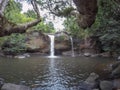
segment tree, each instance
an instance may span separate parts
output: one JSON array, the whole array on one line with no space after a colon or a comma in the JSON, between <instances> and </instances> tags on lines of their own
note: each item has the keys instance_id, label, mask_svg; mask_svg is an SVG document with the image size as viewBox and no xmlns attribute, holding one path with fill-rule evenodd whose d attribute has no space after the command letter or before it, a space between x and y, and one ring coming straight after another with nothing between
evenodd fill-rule
<instances>
[{"instance_id":1,"label":"tree","mask_svg":"<svg viewBox=\"0 0 120 90\"><path fill-rule=\"evenodd\" d=\"M79 13L78 18L78 23L80 27L85 28L91 27L91 26L94 22L96 18L96 15L98 10L97 1L100 1L98 0L27 0L25 1L29 1L32 5L37 16L37 19L29 23L26 23L21 25L12 23L11 21L8 21L4 15L4 12L6 7L10 1L20 1L18 0L0 0L0 29L1 31L0 36L10 35L12 33L24 33L28 28L33 26L39 23L40 21L41 23L40 15L37 4L41 5L40 6L40 8L46 8L52 13L55 15L60 16L68 16L71 12L75 10L74 5L75 3L76 6ZM119 0L112 0L115 1L119 3L120 3ZM72 3L74 2L74 4Z\"/></svg>"},{"instance_id":2,"label":"tree","mask_svg":"<svg viewBox=\"0 0 120 90\"><path fill-rule=\"evenodd\" d=\"M116 4L116 0L115 1L113 0L99 0L98 5L99 6L97 16L96 15L96 20L92 27L91 27L90 31L92 31L93 35L99 37L99 41L100 40L102 44L101 48L105 51L110 53L111 57L113 54L114 53L120 53L120 48L119 50L120 44L120 4L117 2Z\"/></svg>"},{"instance_id":3,"label":"tree","mask_svg":"<svg viewBox=\"0 0 120 90\"><path fill-rule=\"evenodd\" d=\"M10 1L11 0L0 0L0 7L1 5L0 10L0 30L1 34L0 32L0 37L12 34L13 33L23 33L29 28L33 26L39 24L37 23L41 22L40 14L39 11L36 0L31 0L31 3L33 7L35 12L36 12L37 16L37 19L33 21L23 24L16 24L11 22L7 20L4 14L4 12L6 8L6 7Z\"/></svg>"},{"instance_id":4,"label":"tree","mask_svg":"<svg viewBox=\"0 0 120 90\"><path fill-rule=\"evenodd\" d=\"M19 24L26 23L31 21L37 18L28 17L25 15L21 13L22 9L22 4L20 2L16 2L12 0L13 1L9 1L8 5L7 5L5 10L4 13L5 16L7 20L13 22L11 23ZM34 14L35 14L35 13L34 12Z\"/></svg>"},{"instance_id":5,"label":"tree","mask_svg":"<svg viewBox=\"0 0 120 90\"><path fill-rule=\"evenodd\" d=\"M52 22L44 23L46 22L42 21L40 23L33 27L32 26L32 30L37 31L41 31L45 33L54 33L55 31L54 27Z\"/></svg>"},{"instance_id":6,"label":"tree","mask_svg":"<svg viewBox=\"0 0 120 90\"><path fill-rule=\"evenodd\" d=\"M80 14L79 18L80 16L78 23L80 26L80 27L85 28L89 27L94 23L96 16L98 8L97 4L97 0L73 0L76 6L77 6L77 10L79 11L79 16Z\"/></svg>"},{"instance_id":7,"label":"tree","mask_svg":"<svg viewBox=\"0 0 120 90\"><path fill-rule=\"evenodd\" d=\"M23 24L21 25L17 24L17 25L13 23L10 21L8 21L4 15L4 12L6 7L11 0L1 0L0 3L0 23L1 21L0 25L0 29L1 31L0 36L10 35L12 33L24 33L28 28L33 26L37 24L41 21L38 8L37 5L38 2L44 9L46 7L47 8L51 11L50 12L58 16L68 16L69 13L73 10L75 9L71 6L73 5L72 0L68 1L69 0L26 0L30 2L31 2L32 5L37 15L37 19L36 20L29 23ZM84 28L91 26L91 25L94 21L97 10L96 0L93 0L89 2L89 0L84 0L86 1L80 0L73 0L77 7L80 14L80 18L81 17L79 20L80 26ZM80 4L83 3L83 5ZM16 0L18 1L20 0ZM89 12L88 10L89 8ZM87 6L89 7L86 7Z\"/></svg>"},{"instance_id":8,"label":"tree","mask_svg":"<svg viewBox=\"0 0 120 90\"><path fill-rule=\"evenodd\" d=\"M15 33L17 34L12 34L6 38L7 39L3 41L5 42L1 45L1 48L2 52L6 55L15 55L20 54L26 52L26 47L25 43L26 35L22 34L21 34Z\"/></svg>"},{"instance_id":9,"label":"tree","mask_svg":"<svg viewBox=\"0 0 120 90\"><path fill-rule=\"evenodd\" d=\"M39 3L42 4L42 8L44 9L45 8L49 10L50 12L51 13L58 16L63 16L61 17L65 16L65 17L70 15L72 11L75 11L76 10L75 6L76 4L77 7L77 10L79 13L78 17L79 16L77 19L78 19L78 23L80 27L85 28L89 27L94 23L96 16L98 8L97 4L97 0L42 0L44 1L38 0ZM75 3L75 5L73 4Z\"/></svg>"}]
</instances>

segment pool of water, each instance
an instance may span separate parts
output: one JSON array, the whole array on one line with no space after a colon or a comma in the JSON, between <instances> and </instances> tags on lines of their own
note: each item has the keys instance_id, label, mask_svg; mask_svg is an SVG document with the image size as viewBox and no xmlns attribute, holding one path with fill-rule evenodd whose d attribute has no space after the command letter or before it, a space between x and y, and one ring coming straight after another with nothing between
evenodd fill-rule
<instances>
[{"instance_id":1,"label":"pool of water","mask_svg":"<svg viewBox=\"0 0 120 90\"><path fill-rule=\"evenodd\" d=\"M33 55L32 57L23 59L18 59L10 58L0 57L0 77L5 79L6 82L14 83L19 84L27 85L32 87L33 89L34 90L77 90L74 88L77 88L79 86L80 82L84 80L88 77L91 72L94 72L98 74L102 77L106 75L107 70L111 64L115 62L114 59L109 58L91 57L92 58L84 57L63 57L53 58L49 58L45 56Z\"/></svg>"}]
</instances>

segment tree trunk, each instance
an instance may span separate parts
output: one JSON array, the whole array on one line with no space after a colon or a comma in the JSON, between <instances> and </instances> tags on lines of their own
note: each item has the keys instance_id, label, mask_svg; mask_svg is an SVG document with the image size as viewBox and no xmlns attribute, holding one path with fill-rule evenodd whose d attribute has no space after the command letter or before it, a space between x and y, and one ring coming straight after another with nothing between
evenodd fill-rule
<instances>
[{"instance_id":1,"label":"tree trunk","mask_svg":"<svg viewBox=\"0 0 120 90\"><path fill-rule=\"evenodd\" d=\"M9 0L0 0L0 18L3 17L3 13L7 4L8 4Z\"/></svg>"},{"instance_id":2,"label":"tree trunk","mask_svg":"<svg viewBox=\"0 0 120 90\"><path fill-rule=\"evenodd\" d=\"M98 8L97 4L97 0L73 0L75 4L76 5L80 15L78 21L78 25L79 23L80 27L85 28L89 27L94 23L96 16Z\"/></svg>"},{"instance_id":3,"label":"tree trunk","mask_svg":"<svg viewBox=\"0 0 120 90\"><path fill-rule=\"evenodd\" d=\"M23 24L21 24L17 25L11 22L6 19L3 13L7 4L8 4L9 0L0 0L0 37L11 35L13 33L25 33L27 29L36 25L40 22L41 22L40 14L37 6L36 0L32 0L31 2L35 11L37 15L37 19L33 21Z\"/></svg>"},{"instance_id":4,"label":"tree trunk","mask_svg":"<svg viewBox=\"0 0 120 90\"><path fill-rule=\"evenodd\" d=\"M25 33L27 29L36 25L42 20L40 19L35 19L37 20L24 24L19 25L11 26L13 25L9 26L9 25L5 28L2 29L0 33L0 37L11 35L13 33Z\"/></svg>"}]
</instances>

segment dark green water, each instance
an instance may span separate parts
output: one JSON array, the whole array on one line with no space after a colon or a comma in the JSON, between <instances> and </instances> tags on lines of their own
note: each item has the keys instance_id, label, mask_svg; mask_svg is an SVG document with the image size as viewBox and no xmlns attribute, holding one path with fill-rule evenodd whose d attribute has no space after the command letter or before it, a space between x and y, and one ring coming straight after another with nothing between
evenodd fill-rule
<instances>
[{"instance_id":1,"label":"dark green water","mask_svg":"<svg viewBox=\"0 0 120 90\"><path fill-rule=\"evenodd\" d=\"M35 88L33 89L34 90L76 90L73 88L77 88L82 80L84 80L88 77L91 72L94 72L98 74L102 77L106 75L107 70L112 63L115 62L114 59L107 58L93 57L94 58L82 57L63 57L53 58L49 58L42 56L35 55L31 57L24 59L20 59L6 58L0 57L0 77L5 79L6 82L29 85L30 86ZM34 87L38 87L36 88Z\"/></svg>"}]
</instances>

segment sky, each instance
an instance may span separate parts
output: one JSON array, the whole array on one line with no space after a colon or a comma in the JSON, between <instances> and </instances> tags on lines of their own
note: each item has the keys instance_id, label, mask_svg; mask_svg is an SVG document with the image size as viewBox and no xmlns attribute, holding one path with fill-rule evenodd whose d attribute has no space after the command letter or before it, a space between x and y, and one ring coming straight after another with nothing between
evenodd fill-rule
<instances>
[{"instance_id":1,"label":"sky","mask_svg":"<svg viewBox=\"0 0 120 90\"><path fill-rule=\"evenodd\" d=\"M66 18L55 17L55 18L54 20L52 15L50 16L49 17L46 21L49 22L49 21L53 22L54 26L54 28L57 30L55 31L59 31L63 30L64 26L62 24L65 19ZM25 12L27 12L27 10L31 9L29 10L33 9L32 5L28 4L25 2L21 3L23 4L23 6L22 10L23 8L22 13ZM45 14L46 15L48 16L48 11L47 10L41 11L43 10L40 10L40 14L42 18Z\"/></svg>"}]
</instances>

